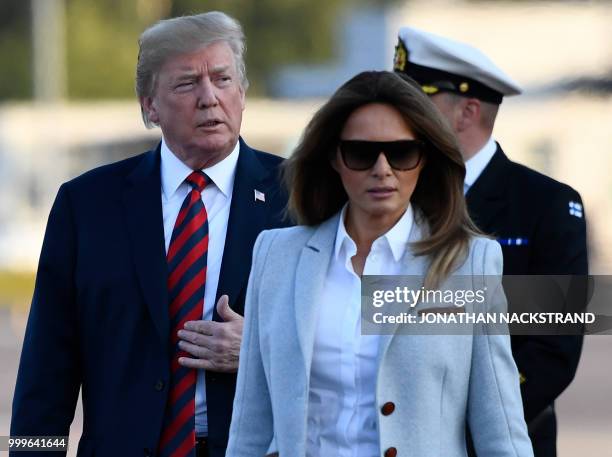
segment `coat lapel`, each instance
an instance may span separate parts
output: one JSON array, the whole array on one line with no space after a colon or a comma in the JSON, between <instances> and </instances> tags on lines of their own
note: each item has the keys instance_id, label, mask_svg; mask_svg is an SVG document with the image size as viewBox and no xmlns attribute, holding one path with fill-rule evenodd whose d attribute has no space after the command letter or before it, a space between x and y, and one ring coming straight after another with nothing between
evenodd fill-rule
<instances>
[{"instance_id":1,"label":"coat lapel","mask_svg":"<svg viewBox=\"0 0 612 457\"><path fill-rule=\"evenodd\" d=\"M151 317L159 335L163 342L167 341L169 333L168 300L167 287L167 267L165 251L163 221L161 200L160 149L159 144L156 149L145 154L142 160L127 178L122 196L124 212L134 264L141 289Z\"/></svg>"},{"instance_id":2,"label":"coat lapel","mask_svg":"<svg viewBox=\"0 0 612 457\"><path fill-rule=\"evenodd\" d=\"M295 282L295 315L298 338L305 365L305 372L309 376L314 344L315 325L323 287L334 247L335 238L339 221L339 215L329 219L319 226L302 250L296 271Z\"/></svg>"},{"instance_id":3,"label":"coat lapel","mask_svg":"<svg viewBox=\"0 0 612 457\"><path fill-rule=\"evenodd\" d=\"M299 343L304 360L306 374L310 372L314 340L315 328L322 290L333 251L339 219L339 214L320 225L302 250L296 271L295 288L295 311L296 325ZM429 259L424 256L416 256L411 245L409 244L402 259L404 266L402 274L424 277L429 265ZM408 244L420 240L427 236L428 230L421 216L418 212L408 238ZM394 329L388 334L382 335L379 344L379 361L384 357L391 340L400 325L396 325Z\"/></svg>"},{"instance_id":4,"label":"coat lapel","mask_svg":"<svg viewBox=\"0 0 612 457\"><path fill-rule=\"evenodd\" d=\"M269 216L269 203L255 198L255 191L261 192L265 195L267 191L276 180L267 180L270 173L260 162L255 153L244 141L240 138L240 151L237 165L225 243L219 280L213 314L213 320L217 321L221 320L217 313L216 304L220 296L226 294L229 298L229 306L239 312L244 312L240 309L236 309L236 301L242 290L246 285L250 270L253 245L258 235L266 226Z\"/></svg>"},{"instance_id":5,"label":"coat lapel","mask_svg":"<svg viewBox=\"0 0 612 457\"><path fill-rule=\"evenodd\" d=\"M470 215L478 227L483 231L487 233L491 232L492 222L498 218L499 214L503 212L507 205L507 201L505 193L507 187L504 183L508 179L504 171L509 161L499 145L497 145L497 150L489 163L485 168L474 184L471 186L466 195L466 199Z\"/></svg>"},{"instance_id":6,"label":"coat lapel","mask_svg":"<svg viewBox=\"0 0 612 457\"><path fill-rule=\"evenodd\" d=\"M420 288L424 282L424 277L429 267L429 260L427 256L416 256L412 244L423 239L428 236L429 231L423 216L419 211L415 211L415 216L413 224L408 237L408 245L402 259L403 268L402 269L402 275L409 276L419 276L418 283L413 286ZM381 336L379 342L378 361L383 360L390 343L399 328L399 324L395 324L389 332Z\"/></svg>"}]
</instances>

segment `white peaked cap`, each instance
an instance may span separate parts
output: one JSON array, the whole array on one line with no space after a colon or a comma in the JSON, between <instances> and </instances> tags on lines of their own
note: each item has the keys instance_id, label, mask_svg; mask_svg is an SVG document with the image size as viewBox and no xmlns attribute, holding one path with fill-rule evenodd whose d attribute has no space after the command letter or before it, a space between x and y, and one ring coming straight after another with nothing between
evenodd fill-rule
<instances>
[{"instance_id":1,"label":"white peaked cap","mask_svg":"<svg viewBox=\"0 0 612 457\"><path fill-rule=\"evenodd\" d=\"M394 69L410 76L420 84L428 87L427 93L434 93L438 91L449 91L490 101L500 103L503 96L517 95L522 92L521 87L481 51L470 45L411 27L402 27L399 31L399 38L394 61Z\"/></svg>"}]
</instances>

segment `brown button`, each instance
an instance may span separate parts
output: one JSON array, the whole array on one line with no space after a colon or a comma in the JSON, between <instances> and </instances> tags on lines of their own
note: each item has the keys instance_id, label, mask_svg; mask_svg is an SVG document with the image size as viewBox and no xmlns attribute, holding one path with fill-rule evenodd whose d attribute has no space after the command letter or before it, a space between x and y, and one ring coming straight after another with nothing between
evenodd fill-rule
<instances>
[{"instance_id":1,"label":"brown button","mask_svg":"<svg viewBox=\"0 0 612 457\"><path fill-rule=\"evenodd\" d=\"M397 455L397 450L395 447L391 447L387 449L384 454L384 457L396 457Z\"/></svg>"},{"instance_id":2,"label":"brown button","mask_svg":"<svg viewBox=\"0 0 612 457\"><path fill-rule=\"evenodd\" d=\"M381 411L383 415L387 416L393 413L395 409L395 404L392 402L387 402L382 406Z\"/></svg>"}]
</instances>

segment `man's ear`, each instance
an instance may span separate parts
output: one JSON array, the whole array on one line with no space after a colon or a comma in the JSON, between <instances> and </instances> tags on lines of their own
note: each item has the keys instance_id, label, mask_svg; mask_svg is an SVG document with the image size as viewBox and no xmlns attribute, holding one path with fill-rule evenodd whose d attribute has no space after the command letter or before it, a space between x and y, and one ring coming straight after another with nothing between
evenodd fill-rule
<instances>
[{"instance_id":1,"label":"man's ear","mask_svg":"<svg viewBox=\"0 0 612 457\"><path fill-rule=\"evenodd\" d=\"M159 115L156 103L154 98L150 96L141 97L141 105L149 120L155 124L159 124Z\"/></svg>"},{"instance_id":2,"label":"man's ear","mask_svg":"<svg viewBox=\"0 0 612 457\"><path fill-rule=\"evenodd\" d=\"M244 111L246 106L246 92L242 85L243 84L239 84L239 89L241 100L241 105L242 111Z\"/></svg>"},{"instance_id":3,"label":"man's ear","mask_svg":"<svg viewBox=\"0 0 612 457\"><path fill-rule=\"evenodd\" d=\"M457 130L460 132L466 130L474 125L478 125L480 121L481 109L481 101L475 98L464 98L457 106L461 112L458 113L457 126Z\"/></svg>"}]
</instances>

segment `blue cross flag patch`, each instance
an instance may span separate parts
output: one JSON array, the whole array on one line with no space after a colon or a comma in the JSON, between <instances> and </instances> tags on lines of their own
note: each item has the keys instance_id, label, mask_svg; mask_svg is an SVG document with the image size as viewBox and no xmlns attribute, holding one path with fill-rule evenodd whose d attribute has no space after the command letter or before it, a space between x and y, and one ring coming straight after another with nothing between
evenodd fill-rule
<instances>
[{"instance_id":1,"label":"blue cross flag patch","mask_svg":"<svg viewBox=\"0 0 612 457\"><path fill-rule=\"evenodd\" d=\"M583 208L582 204L574 201L569 201L569 214L578 218L582 218L583 216Z\"/></svg>"},{"instance_id":2,"label":"blue cross flag patch","mask_svg":"<svg viewBox=\"0 0 612 457\"><path fill-rule=\"evenodd\" d=\"M502 246L522 246L530 244L528 238L522 237L520 238L499 238L497 239L498 243Z\"/></svg>"}]
</instances>

